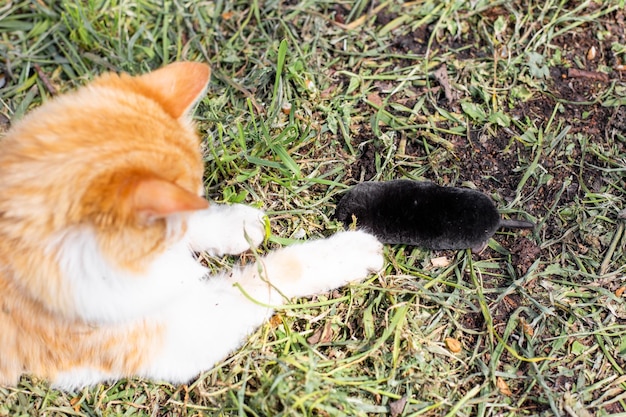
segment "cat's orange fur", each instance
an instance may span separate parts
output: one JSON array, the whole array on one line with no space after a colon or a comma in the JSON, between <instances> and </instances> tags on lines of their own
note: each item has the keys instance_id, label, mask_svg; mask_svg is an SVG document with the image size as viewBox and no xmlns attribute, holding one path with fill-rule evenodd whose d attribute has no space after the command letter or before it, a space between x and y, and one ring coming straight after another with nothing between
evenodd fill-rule
<instances>
[{"instance_id":1,"label":"cat's orange fur","mask_svg":"<svg viewBox=\"0 0 626 417\"><path fill-rule=\"evenodd\" d=\"M124 375L136 375L142 363L147 360L163 339L161 326L157 323L144 321L126 326L113 325L95 326L80 320L68 320L47 310L41 304L34 301L25 294L23 289L18 288L3 278L0 282L0 291L3 299L2 310L0 314L0 340L2 344L0 360L0 385L15 385L22 374L27 372L53 381L59 371L88 366L95 367L105 373L116 373Z\"/></svg>"},{"instance_id":2,"label":"cat's orange fur","mask_svg":"<svg viewBox=\"0 0 626 417\"><path fill-rule=\"evenodd\" d=\"M25 373L35 374L67 388L135 375L181 382L206 369L234 348L272 312L250 301L232 284L237 283L264 303L280 304L282 300L272 285L289 297L314 294L362 277L381 266L380 244L372 237L360 232L347 232L328 239L288 248L271 255L257 265L206 280L201 278L208 272L193 259L190 249L236 254L263 240L260 211L239 205L229 206L211 205L201 196L203 167L197 134L187 113L203 93L211 75L208 65L185 62L171 65L141 76L106 74L85 87L44 104L17 123L0 142L0 385L12 385Z\"/></svg>"},{"instance_id":3,"label":"cat's orange fur","mask_svg":"<svg viewBox=\"0 0 626 417\"><path fill-rule=\"evenodd\" d=\"M211 70L203 64L183 63L169 68L166 75L158 71L136 78L125 75L107 74L78 92L62 97L34 111L16 125L0 143L0 291L2 306L0 313L0 384L13 384L25 370L53 380L56 371L85 363L95 364L107 371L117 368L128 375L136 372L141 356L145 357L159 335L159 325L144 323L121 329L114 326L96 327L79 319L74 311L68 283L61 278L54 249L47 237L58 235L59 240L67 230L87 223L94 226L101 249L107 258L125 269L140 270L167 245L165 215L178 211L205 208L209 203L196 195L202 186L203 164L198 150L199 142L191 124L178 121L206 87ZM103 355L107 350L98 346L116 343L120 348ZM110 128L112 120L117 126L114 132Z\"/></svg>"}]
</instances>

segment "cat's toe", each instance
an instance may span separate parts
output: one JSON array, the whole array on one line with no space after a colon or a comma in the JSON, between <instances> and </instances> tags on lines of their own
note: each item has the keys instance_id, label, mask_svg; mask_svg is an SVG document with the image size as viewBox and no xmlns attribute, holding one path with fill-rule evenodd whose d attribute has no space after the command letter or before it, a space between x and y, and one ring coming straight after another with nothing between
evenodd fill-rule
<instances>
[{"instance_id":1,"label":"cat's toe","mask_svg":"<svg viewBox=\"0 0 626 417\"><path fill-rule=\"evenodd\" d=\"M189 218L188 236L191 246L194 250L207 252L214 255L236 255L258 246L265 240L265 234L267 219L263 211L255 208L239 204L229 205L212 204L208 209L196 212Z\"/></svg>"},{"instance_id":2,"label":"cat's toe","mask_svg":"<svg viewBox=\"0 0 626 417\"><path fill-rule=\"evenodd\" d=\"M334 243L343 255L343 259L342 263L346 264L347 269L351 270L354 277L349 281L363 279L371 273L379 272L383 267L384 263L383 250L383 245L376 237L363 231L349 231L339 233L330 238Z\"/></svg>"},{"instance_id":3,"label":"cat's toe","mask_svg":"<svg viewBox=\"0 0 626 417\"><path fill-rule=\"evenodd\" d=\"M237 230L232 230L231 236L225 240L225 246L222 253L231 254L239 254L251 248L256 248L262 243L265 238L267 217L263 211L249 206L241 205L233 205L232 216L239 220L233 223L239 224Z\"/></svg>"},{"instance_id":4,"label":"cat's toe","mask_svg":"<svg viewBox=\"0 0 626 417\"><path fill-rule=\"evenodd\" d=\"M251 247L255 248L262 244L266 236L266 224L268 224L269 220L263 211L255 209L252 209L255 211L250 213L250 217L246 222L245 220L243 225L244 233Z\"/></svg>"}]
</instances>

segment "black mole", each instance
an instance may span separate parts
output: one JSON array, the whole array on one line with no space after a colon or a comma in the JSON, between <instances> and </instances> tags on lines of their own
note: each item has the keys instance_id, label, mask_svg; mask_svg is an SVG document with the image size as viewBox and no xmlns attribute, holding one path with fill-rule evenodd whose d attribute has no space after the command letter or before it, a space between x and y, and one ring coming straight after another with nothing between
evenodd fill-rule
<instances>
[{"instance_id":1,"label":"black mole","mask_svg":"<svg viewBox=\"0 0 626 417\"><path fill-rule=\"evenodd\" d=\"M359 184L347 191L338 204L334 216L348 227L356 217L356 226L377 236L382 243L414 245L431 249L463 249L470 248L475 252L480 252L487 245L488 241L498 228L534 228L534 223L518 220L503 220L491 199L483 193L465 188L445 187L429 182L406 180L395 180L383 182L368 182Z\"/></svg>"}]
</instances>

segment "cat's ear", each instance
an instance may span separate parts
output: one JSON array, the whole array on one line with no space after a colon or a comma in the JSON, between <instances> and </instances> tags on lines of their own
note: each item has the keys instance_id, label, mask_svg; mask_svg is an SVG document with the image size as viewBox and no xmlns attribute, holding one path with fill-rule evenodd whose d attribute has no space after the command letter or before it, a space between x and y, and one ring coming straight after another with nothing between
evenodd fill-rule
<instances>
[{"instance_id":1,"label":"cat's ear","mask_svg":"<svg viewBox=\"0 0 626 417\"><path fill-rule=\"evenodd\" d=\"M166 112L176 119L186 115L194 104L201 98L205 91L210 79L211 71L209 66L205 64L194 62L176 62L141 76L137 78L142 84L149 95L163 107Z\"/></svg>"},{"instance_id":2,"label":"cat's ear","mask_svg":"<svg viewBox=\"0 0 626 417\"><path fill-rule=\"evenodd\" d=\"M173 214L181 212L199 210L207 208L209 204L207 200L188 191L171 182L155 177L146 177L137 180L134 184L131 194L129 202L138 219L145 221L150 221L166 217Z\"/></svg>"}]
</instances>

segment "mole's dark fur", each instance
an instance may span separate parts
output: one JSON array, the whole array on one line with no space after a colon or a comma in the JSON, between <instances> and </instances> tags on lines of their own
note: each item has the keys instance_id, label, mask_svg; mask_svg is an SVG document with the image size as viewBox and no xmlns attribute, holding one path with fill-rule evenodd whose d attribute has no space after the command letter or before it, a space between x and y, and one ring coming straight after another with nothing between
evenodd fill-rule
<instances>
[{"instance_id":1,"label":"mole's dark fur","mask_svg":"<svg viewBox=\"0 0 626 417\"><path fill-rule=\"evenodd\" d=\"M337 205L335 217L347 225L351 224L355 216L357 228L366 230L378 237L384 243L413 245L433 249L463 249L470 248L474 251L481 251L499 227L516 228L534 228L534 223L516 220L502 220L499 213L491 199L483 193L470 189L440 186L433 183L409 180L395 180L384 182L368 182L359 184L348 191Z\"/></svg>"}]
</instances>

